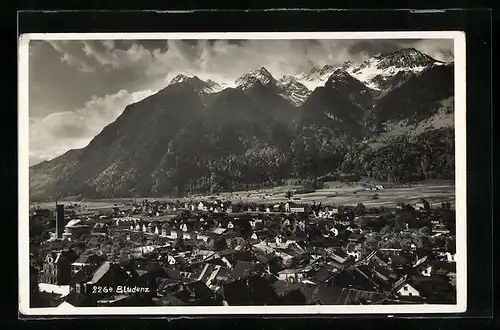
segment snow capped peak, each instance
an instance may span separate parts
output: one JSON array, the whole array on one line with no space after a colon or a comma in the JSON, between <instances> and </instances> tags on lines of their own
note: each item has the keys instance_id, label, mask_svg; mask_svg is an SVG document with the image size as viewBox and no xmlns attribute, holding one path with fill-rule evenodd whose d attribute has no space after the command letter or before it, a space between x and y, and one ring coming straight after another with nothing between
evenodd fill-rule
<instances>
[{"instance_id":1,"label":"snow capped peak","mask_svg":"<svg viewBox=\"0 0 500 330\"><path fill-rule=\"evenodd\" d=\"M421 52L414 48L405 48L400 50L392 52L388 52L382 53L373 57L381 61L380 66L412 67L430 65L437 61L429 56Z\"/></svg>"},{"instance_id":2,"label":"snow capped peak","mask_svg":"<svg viewBox=\"0 0 500 330\"><path fill-rule=\"evenodd\" d=\"M349 73L342 67L336 69L335 70L332 75L332 76L339 77L350 77Z\"/></svg>"},{"instance_id":3,"label":"snow capped peak","mask_svg":"<svg viewBox=\"0 0 500 330\"><path fill-rule=\"evenodd\" d=\"M251 71L247 73L242 75L241 77L236 80L236 85L244 90L252 87L258 82L264 85L271 83L276 83L276 81L269 71L266 68L262 67L260 69Z\"/></svg>"},{"instance_id":4,"label":"snow capped peak","mask_svg":"<svg viewBox=\"0 0 500 330\"><path fill-rule=\"evenodd\" d=\"M195 76L188 76L184 74L178 74L178 75L174 77L171 81L169 85L172 85L180 83L184 83L190 81L194 79L199 79Z\"/></svg>"},{"instance_id":5,"label":"snow capped peak","mask_svg":"<svg viewBox=\"0 0 500 330\"><path fill-rule=\"evenodd\" d=\"M272 76L270 72L264 67L262 67L258 70L255 71L259 73L259 74L268 76Z\"/></svg>"},{"instance_id":6,"label":"snow capped peak","mask_svg":"<svg viewBox=\"0 0 500 330\"><path fill-rule=\"evenodd\" d=\"M210 79L206 81L201 80L200 78L194 75L192 76L188 76L184 74L179 74L173 78L169 84L169 86L182 84L185 85L190 85L193 89L199 93L208 94L218 92L223 89L223 86Z\"/></svg>"},{"instance_id":7,"label":"snow capped peak","mask_svg":"<svg viewBox=\"0 0 500 330\"><path fill-rule=\"evenodd\" d=\"M339 67L327 64L321 68L313 67L309 72L302 75L298 77L299 82L305 85L309 89L313 89L324 84L335 70Z\"/></svg>"},{"instance_id":8,"label":"snow capped peak","mask_svg":"<svg viewBox=\"0 0 500 330\"><path fill-rule=\"evenodd\" d=\"M308 88L298 81L296 77L288 75L284 75L277 83L277 86L280 91L280 95L291 102L293 105L298 106L304 103L307 98L311 92Z\"/></svg>"},{"instance_id":9,"label":"snow capped peak","mask_svg":"<svg viewBox=\"0 0 500 330\"><path fill-rule=\"evenodd\" d=\"M347 68L348 73L357 79L363 82L369 87L373 89L380 90L386 88L390 83L391 79L400 73L409 74L417 74L439 62L431 57L421 52L414 48L405 48L395 51L381 53L370 58L358 65Z\"/></svg>"}]
</instances>

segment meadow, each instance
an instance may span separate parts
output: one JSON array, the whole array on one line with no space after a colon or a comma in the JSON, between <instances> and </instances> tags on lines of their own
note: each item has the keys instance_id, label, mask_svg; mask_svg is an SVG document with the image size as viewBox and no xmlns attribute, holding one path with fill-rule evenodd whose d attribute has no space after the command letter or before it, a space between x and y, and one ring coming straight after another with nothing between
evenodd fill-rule
<instances>
[{"instance_id":1,"label":"meadow","mask_svg":"<svg viewBox=\"0 0 500 330\"><path fill-rule=\"evenodd\" d=\"M326 182L323 188L311 192L300 194L293 194L290 200L296 203L322 203L322 205L355 205L361 203L368 207L394 207L399 203L414 204L421 198L425 199L434 207L439 207L442 202L449 202L454 209L455 205L455 186L453 181L433 181L404 185L386 186L382 189L376 191L372 190L366 190L362 183ZM245 203L249 202L258 203L274 203L290 201L286 198L287 192L299 190L302 186L294 185L284 185L272 188L243 191L225 192L211 195L207 194L199 194L181 198L173 198L167 197L163 198L153 197L144 199L162 201L174 201L179 200L183 202L219 199ZM114 199L85 200L82 212L105 211L115 206L122 207L135 201L139 202L144 198L112 198ZM44 208L55 209L55 202L50 203L41 203L31 204ZM68 204L69 202L61 201L61 203ZM80 202L70 202L78 204Z\"/></svg>"}]
</instances>

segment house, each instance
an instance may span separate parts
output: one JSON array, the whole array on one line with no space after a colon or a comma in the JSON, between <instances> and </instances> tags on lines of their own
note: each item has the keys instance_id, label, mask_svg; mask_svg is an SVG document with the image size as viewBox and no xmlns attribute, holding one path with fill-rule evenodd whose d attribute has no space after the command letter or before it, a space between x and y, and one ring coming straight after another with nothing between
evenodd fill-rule
<instances>
[{"instance_id":1,"label":"house","mask_svg":"<svg viewBox=\"0 0 500 330\"><path fill-rule=\"evenodd\" d=\"M204 204L203 202L199 202L197 206L198 211L206 211L207 209L207 208Z\"/></svg>"},{"instance_id":2,"label":"house","mask_svg":"<svg viewBox=\"0 0 500 330\"><path fill-rule=\"evenodd\" d=\"M341 265L342 265L346 264L349 259L350 256L347 253L340 249L336 249L328 254L328 256L332 258L333 260Z\"/></svg>"},{"instance_id":3,"label":"house","mask_svg":"<svg viewBox=\"0 0 500 330\"><path fill-rule=\"evenodd\" d=\"M357 261L361 259L363 251L363 248L361 244L360 243L350 242L349 242L346 247L346 252L349 256L353 257L355 261Z\"/></svg>"},{"instance_id":4,"label":"house","mask_svg":"<svg viewBox=\"0 0 500 330\"><path fill-rule=\"evenodd\" d=\"M71 264L77 259L77 255L73 251L69 250L61 250L57 251L55 250L48 253L45 258L43 264L43 268L40 274L40 282L45 283L59 285L67 285L71 278Z\"/></svg>"},{"instance_id":5,"label":"house","mask_svg":"<svg viewBox=\"0 0 500 330\"><path fill-rule=\"evenodd\" d=\"M173 239L182 239L183 237L183 232L179 230L170 229L170 235L166 237Z\"/></svg>"},{"instance_id":6,"label":"house","mask_svg":"<svg viewBox=\"0 0 500 330\"><path fill-rule=\"evenodd\" d=\"M70 282L70 291L78 294L87 295L94 295L99 296L100 294L96 288L101 287L113 287L117 289L117 286L123 286L129 284L130 277L124 269L117 264L104 261L103 263L91 266L92 267L85 268L76 273Z\"/></svg>"},{"instance_id":7,"label":"house","mask_svg":"<svg viewBox=\"0 0 500 330\"><path fill-rule=\"evenodd\" d=\"M219 227L215 228L210 232L216 235L221 235L225 232L226 232L227 229L225 228L224 228Z\"/></svg>"},{"instance_id":8,"label":"house","mask_svg":"<svg viewBox=\"0 0 500 330\"><path fill-rule=\"evenodd\" d=\"M403 203L397 203L396 209L397 208L399 210L403 210L405 206L405 204Z\"/></svg>"},{"instance_id":9,"label":"house","mask_svg":"<svg viewBox=\"0 0 500 330\"><path fill-rule=\"evenodd\" d=\"M91 253L84 253L81 255L71 264L71 272L72 276L74 275L81 270L88 267L94 266L100 264L105 261L103 256L102 258L102 256Z\"/></svg>"},{"instance_id":10,"label":"house","mask_svg":"<svg viewBox=\"0 0 500 330\"><path fill-rule=\"evenodd\" d=\"M379 291L379 286L372 278L370 274L370 270L365 266L361 265L362 266L350 266L336 273L334 277L328 283L336 287L343 288L348 288L360 290L373 292L374 291Z\"/></svg>"},{"instance_id":11,"label":"house","mask_svg":"<svg viewBox=\"0 0 500 330\"><path fill-rule=\"evenodd\" d=\"M418 210L426 210L430 209L430 204L424 199L419 199L415 205L415 209Z\"/></svg>"},{"instance_id":12,"label":"house","mask_svg":"<svg viewBox=\"0 0 500 330\"><path fill-rule=\"evenodd\" d=\"M400 297L402 296L405 297L418 297L420 296L420 292L412 285L410 283L406 276L396 282L394 285L392 292L396 295Z\"/></svg>"},{"instance_id":13,"label":"house","mask_svg":"<svg viewBox=\"0 0 500 330\"><path fill-rule=\"evenodd\" d=\"M286 240L286 239L282 234L278 234L275 239L276 244L278 245L283 244Z\"/></svg>"},{"instance_id":14,"label":"house","mask_svg":"<svg viewBox=\"0 0 500 330\"><path fill-rule=\"evenodd\" d=\"M285 212L288 213L304 213L305 211L305 207L297 205L296 205L293 203L287 202L285 205Z\"/></svg>"},{"instance_id":15,"label":"house","mask_svg":"<svg viewBox=\"0 0 500 330\"><path fill-rule=\"evenodd\" d=\"M456 265L454 262L450 262L437 260L433 260L431 261L423 262L416 268L419 274L425 277L440 276L448 276L456 274Z\"/></svg>"},{"instance_id":16,"label":"house","mask_svg":"<svg viewBox=\"0 0 500 330\"><path fill-rule=\"evenodd\" d=\"M249 221L249 223L253 230L254 229L261 229L263 226L263 220L259 219L253 219Z\"/></svg>"},{"instance_id":17,"label":"house","mask_svg":"<svg viewBox=\"0 0 500 330\"><path fill-rule=\"evenodd\" d=\"M288 202L286 203L285 204L285 211L286 213L290 213L291 212L290 209L291 206L289 202Z\"/></svg>"},{"instance_id":18,"label":"house","mask_svg":"<svg viewBox=\"0 0 500 330\"><path fill-rule=\"evenodd\" d=\"M279 271L277 275L279 280L286 281L292 283L296 283L301 281L306 278L306 274L313 268L309 267L305 267L307 268L297 269L285 269L281 271Z\"/></svg>"},{"instance_id":19,"label":"house","mask_svg":"<svg viewBox=\"0 0 500 330\"><path fill-rule=\"evenodd\" d=\"M283 204L282 203L278 203L274 205L273 204L272 210L273 208L273 212L279 212L285 210L285 208Z\"/></svg>"},{"instance_id":20,"label":"house","mask_svg":"<svg viewBox=\"0 0 500 330\"><path fill-rule=\"evenodd\" d=\"M378 304L384 300L386 296L384 293L377 292L373 290L362 290L354 288L337 287L333 286L328 283L323 283L318 286L313 295L312 304L319 305L361 305Z\"/></svg>"},{"instance_id":21,"label":"house","mask_svg":"<svg viewBox=\"0 0 500 330\"><path fill-rule=\"evenodd\" d=\"M255 269L257 265L253 262L238 260L235 264L233 270L231 274L231 277L238 280L246 277L250 276Z\"/></svg>"},{"instance_id":22,"label":"house","mask_svg":"<svg viewBox=\"0 0 500 330\"><path fill-rule=\"evenodd\" d=\"M438 224L434 224L432 230L432 232L436 235L446 235L450 233L450 230L447 229L446 225L440 223Z\"/></svg>"},{"instance_id":23,"label":"house","mask_svg":"<svg viewBox=\"0 0 500 330\"><path fill-rule=\"evenodd\" d=\"M160 235L165 237L168 236L169 230L170 229L168 225L169 224L164 224L161 226L161 230Z\"/></svg>"},{"instance_id":24,"label":"house","mask_svg":"<svg viewBox=\"0 0 500 330\"><path fill-rule=\"evenodd\" d=\"M449 262L456 262L456 253L447 252L445 253L446 257L446 260Z\"/></svg>"}]
</instances>

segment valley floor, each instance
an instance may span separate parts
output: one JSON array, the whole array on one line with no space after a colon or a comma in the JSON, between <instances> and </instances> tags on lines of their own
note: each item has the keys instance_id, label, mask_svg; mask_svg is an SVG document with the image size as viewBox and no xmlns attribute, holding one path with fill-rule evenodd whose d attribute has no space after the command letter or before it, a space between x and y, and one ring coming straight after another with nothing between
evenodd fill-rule
<instances>
[{"instance_id":1,"label":"valley floor","mask_svg":"<svg viewBox=\"0 0 500 330\"><path fill-rule=\"evenodd\" d=\"M392 186L382 184L384 189L376 190L367 190L370 185L360 183L326 182L323 188L310 193L293 195L291 200L297 203L321 203L325 205L355 205L361 203L368 207L395 207L398 203L413 204L422 198L428 201L432 207L440 207L441 202L449 202L452 208L455 208L455 183L451 181L443 181L435 180L407 185L397 184ZM226 192L215 195L207 195L199 194L181 198L180 201L215 199L229 200L235 202L275 203L288 201L285 196L288 191L293 191L302 188L297 185L285 185L272 188L244 191ZM110 208L115 205L119 206L125 203L134 202L129 198L114 198L116 199L85 200L86 210L90 211ZM44 208L55 208L55 202L31 204ZM174 200L173 198L151 198L143 199L163 201ZM376 199L374 195L379 195Z\"/></svg>"}]
</instances>

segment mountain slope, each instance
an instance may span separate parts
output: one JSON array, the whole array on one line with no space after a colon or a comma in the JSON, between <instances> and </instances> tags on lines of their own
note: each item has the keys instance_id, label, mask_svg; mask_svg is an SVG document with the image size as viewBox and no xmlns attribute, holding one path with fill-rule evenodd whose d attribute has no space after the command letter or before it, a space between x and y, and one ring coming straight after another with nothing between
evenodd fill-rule
<instances>
[{"instance_id":1,"label":"mountain slope","mask_svg":"<svg viewBox=\"0 0 500 330\"><path fill-rule=\"evenodd\" d=\"M78 162L82 149L77 149L73 150L70 150L64 154L49 161L44 161L29 168L29 177L30 199L43 199L48 198L55 199L58 194L57 193L60 184L64 182L73 171ZM61 194L61 198L69 195L67 194Z\"/></svg>"},{"instance_id":2,"label":"mountain slope","mask_svg":"<svg viewBox=\"0 0 500 330\"><path fill-rule=\"evenodd\" d=\"M421 72L432 65L442 65L443 63L413 48L406 48L394 52L384 53L374 56L356 66L351 66L346 69L352 76L365 83L369 88L383 91L391 88L405 77L407 78L413 75ZM397 76L396 81L392 80Z\"/></svg>"},{"instance_id":3,"label":"mountain slope","mask_svg":"<svg viewBox=\"0 0 500 330\"><path fill-rule=\"evenodd\" d=\"M399 181L416 181L426 179L454 179L454 149L454 67L452 63L444 65L434 65L426 69L421 73L413 76L404 83L386 93L373 108L367 114L367 124L371 132L365 136L363 141L347 152L340 168L344 171L374 178L378 180Z\"/></svg>"},{"instance_id":4,"label":"mountain slope","mask_svg":"<svg viewBox=\"0 0 500 330\"><path fill-rule=\"evenodd\" d=\"M116 121L105 127L81 152L74 170L68 178L60 183L58 194L68 191L97 197L108 196L125 196L147 192L151 184L151 180L148 174L159 160L169 142L185 123L190 121L201 113L202 106L199 96L194 89L176 85L171 85L166 88L140 102L128 106Z\"/></svg>"},{"instance_id":5,"label":"mountain slope","mask_svg":"<svg viewBox=\"0 0 500 330\"><path fill-rule=\"evenodd\" d=\"M431 115L441 101L454 95L454 67L452 63L445 65L438 65L432 66L420 73L410 78L404 83L396 87L381 98L367 116L367 123L378 130L382 124L388 121L394 121L406 119L410 122L416 122L424 119Z\"/></svg>"},{"instance_id":6,"label":"mountain slope","mask_svg":"<svg viewBox=\"0 0 500 330\"><path fill-rule=\"evenodd\" d=\"M306 86L299 82L297 78L292 76L283 76L279 81L279 85L280 95L286 99L295 106L299 106L303 104L307 99L312 92Z\"/></svg>"},{"instance_id":7,"label":"mountain slope","mask_svg":"<svg viewBox=\"0 0 500 330\"><path fill-rule=\"evenodd\" d=\"M369 88L361 82L353 77L343 68L339 68L334 71L330 76L326 82L325 87L336 90L340 94L347 96L352 103L364 109L368 109L372 107L374 100L378 93L375 91Z\"/></svg>"},{"instance_id":8,"label":"mountain slope","mask_svg":"<svg viewBox=\"0 0 500 330\"><path fill-rule=\"evenodd\" d=\"M295 106L300 106L307 98L311 92L309 89L302 84L293 76L283 76L280 80L275 79L269 71L266 68L262 67L260 69L251 71L243 75L235 81L236 88L248 93L255 89L263 90L264 88L268 89L271 93L278 95L290 103Z\"/></svg>"}]
</instances>

